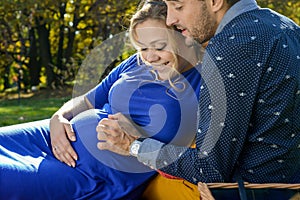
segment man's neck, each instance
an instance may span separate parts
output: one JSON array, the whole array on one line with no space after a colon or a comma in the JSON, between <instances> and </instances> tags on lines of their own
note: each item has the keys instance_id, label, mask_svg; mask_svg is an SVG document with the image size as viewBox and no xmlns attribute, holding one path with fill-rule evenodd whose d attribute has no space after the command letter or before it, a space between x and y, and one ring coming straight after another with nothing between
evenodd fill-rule
<instances>
[{"instance_id":1,"label":"man's neck","mask_svg":"<svg viewBox=\"0 0 300 200\"><path fill-rule=\"evenodd\" d=\"M236 3L228 9L226 11L223 16L221 21L216 31L215 35L222 31L225 25L227 25L231 20L245 12L259 8L255 0L240 0L240 1Z\"/></svg>"}]
</instances>

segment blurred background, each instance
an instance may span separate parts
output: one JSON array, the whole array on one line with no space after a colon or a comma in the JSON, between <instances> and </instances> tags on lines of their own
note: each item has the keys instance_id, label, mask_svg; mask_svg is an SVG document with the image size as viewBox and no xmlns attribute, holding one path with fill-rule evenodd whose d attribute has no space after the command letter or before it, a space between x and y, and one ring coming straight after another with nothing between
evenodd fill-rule
<instances>
[{"instance_id":1,"label":"blurred background","mask_svg":"<svg viewBox=\"0 0 300 200\"><path fill-rule=\"evenodd\" d=\"M21 107L26 107L26 102L22 99L40 95L40 91L44 89L46 96L41 97L45 100L53 97L53 107L46 115L34 114L36 118L26 119L31 120L48 117L53 112L65 101L70 97L76 74L83 61L92 49L106 40L121 32L126 31L128 26L130 17L135 11L140 0L0 0L0 126L25 121L25 114L17 112ZM262 7L268 7L273 9L280 13L293 19L296 23L300 24L300 0L257 0L258 4ZM128 52L120 56L109 66L102 67L99 74L99 81L115 66L121 61L129 56L133 52ZM52 104L46 101L45 104L33 103L33 101L28 101L28 110L32 111L36 109L33 104L36 104L37 108L44 108ZM11 120L8 111L18 115ZM10 106L15 106L9 111ZM98 55L104 58L106 55ZM58 102L57 98L62 98ZM16 101L8 101L11 99Z\"/></svg>"}]
</instances>

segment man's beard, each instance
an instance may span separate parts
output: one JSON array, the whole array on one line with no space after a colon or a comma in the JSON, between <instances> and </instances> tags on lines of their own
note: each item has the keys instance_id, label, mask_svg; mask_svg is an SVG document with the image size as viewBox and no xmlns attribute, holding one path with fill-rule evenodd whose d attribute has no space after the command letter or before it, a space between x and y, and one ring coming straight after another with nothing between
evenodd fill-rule
<instances>
[{"instance_id":1,"label":"man's beard","mask_svg":"<svg viewBox=\"0 0 300 200\"><path fill-rule=\"evenodd\" d=\"M194 23L194 29L192 29L190 33L195 40L202 45L202 44L206 43L214 36L217 25L216 21L214 19L210 14L208 11L208 9L206 3L205 3L202 8L203 9L201 13L198 17L200 19L198 22Z\"/></svg>"},{"instance_id":2,"label":"man's beard","mask_svg":"<svg viewBox=\"0 0 300 200\"><path fill-rule=\"evenodd\" d=\"M199 35L199 32L194 31L196 32L193 34L193 36L194 40L198 43L202 45L202 44L207 42L210 38L209 36L209 38L205 35L203 34Z\"/></svg>"}]
</instances>

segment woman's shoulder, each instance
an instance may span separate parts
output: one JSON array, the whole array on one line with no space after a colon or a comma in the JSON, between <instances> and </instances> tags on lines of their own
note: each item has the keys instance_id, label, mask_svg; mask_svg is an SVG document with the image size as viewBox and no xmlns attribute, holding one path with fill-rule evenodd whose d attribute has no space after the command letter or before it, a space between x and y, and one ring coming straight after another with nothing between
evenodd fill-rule
<instances>
[{"instance_id":1,"label":"woman's shoulder","mask_svg":"<svg viewBox=\"0 0 300 200\"><path fill-rule=\"evenodd\" d=\"M138 59L139 61L139 57L137 53L136 53L133 55L121 62L117 68L122 72L126 72L129 71L134 68L137 67L137 66L139 62Z\"/></svg>"}]
</instances>

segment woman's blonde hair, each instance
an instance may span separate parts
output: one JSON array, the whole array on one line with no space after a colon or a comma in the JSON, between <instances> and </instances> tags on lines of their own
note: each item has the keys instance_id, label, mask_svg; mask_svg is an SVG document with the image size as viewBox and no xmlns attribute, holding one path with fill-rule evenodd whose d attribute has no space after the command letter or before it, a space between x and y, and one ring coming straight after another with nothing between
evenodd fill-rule
<instances>
[{"instance_id":1,"label":"woman's blonde hair","mask_svg":"<svg viewBox=\"0 0 300 200\"><path fill-rule=\"evenodd\" d=\"M133 15L130 21L129 32L129 36L133 44L136 45L136 31L135 33L136 27L137 25L142 23L150 19L161 21L165 23L167 14L167 8L165 4L161 1L146 1L142 7Z\"/></svg>"},{"instance_id":2,"label":"woman's blonde hair","mask_svg":"<svg viewBox=\"0 0 300 200\"><path fill-rule=\"evenodd\" d=\"M162 21L165 25L166 21L167 13L167 8L164 2L162 1L157 1L151 0L153 1L146 1L142 7L135 13L131 19L130 23L129 32L129 37L133 46L138 47L139 45L137 41L136 26L150 19L155 20ZM178 81L180 74L176 69L178 65L178 59L177 55L179 54L179 49L177 48L176 41L178 38L180 34L175 32L173 28L166 26L168 37L168 41L170 44L175 62L174 61L174 66L172 66L173 70L170 72L169 81L171 87L177 90L182 90L183 88L180 89L174 85L179 82ZM156 76L158 78L158 74L153 72ZM141 60L146 61L141 57L140 55ZM179 77L177 78L173 79L175 78L173 77ZM172 78L173 80L170 79Z\"/></svg>"}]
</instances>

